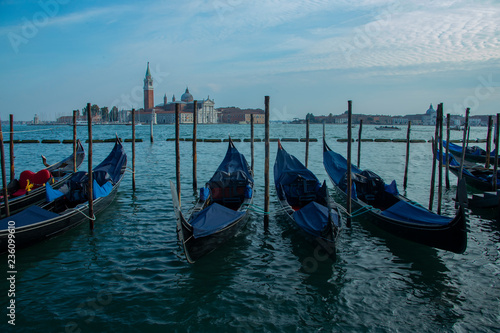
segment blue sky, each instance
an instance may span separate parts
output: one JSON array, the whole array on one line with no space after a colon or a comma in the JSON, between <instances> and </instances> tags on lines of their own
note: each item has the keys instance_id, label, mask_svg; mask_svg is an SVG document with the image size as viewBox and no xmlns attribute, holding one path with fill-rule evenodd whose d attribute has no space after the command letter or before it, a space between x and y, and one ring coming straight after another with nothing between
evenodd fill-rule
<instances>
[{"instance_id":1,"label":"blue sky","mask_svg":"<svg viewBox=\"0 0 500 333\"><path fill-rule=\"evenodd\" d=\"M500 111L500 5L497 1L424 0L418 1L366 0L357 1L331 0L292 1L286 0L116 1L35 0L29 1L6 0L0 2L0 117L5 121L12 112L16 120L31 120L36 112L46 121L82 108L88 102L108 107L139 108L143 106L142 88L146 65L149 60L155 86L155 104L162 103L164 94L180 98L187 85L196 99L213 98L217 106L263 107L265 94L270 96L272 119L291 119L311 112L316 115L345 112L348 99L352 99L354 113L399 115L425 112L429 105L443 102L445 113L463 114L465 107L471 107L471 114L494 114Z\"/></svg>"}]
</instances>

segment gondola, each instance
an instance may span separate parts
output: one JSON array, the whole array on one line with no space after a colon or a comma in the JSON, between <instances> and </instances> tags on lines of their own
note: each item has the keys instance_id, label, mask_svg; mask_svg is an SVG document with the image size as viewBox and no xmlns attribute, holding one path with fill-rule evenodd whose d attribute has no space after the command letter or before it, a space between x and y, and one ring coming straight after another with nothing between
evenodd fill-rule
<instances>
[{"instance_id":1,"label":"gondola","mask_svg":"<svg viewBox=\"0 0 500 333\"><path fill-rule=\"evenodd\" d=\"M462 177L465 178L467 185L468 185L477 190L484 191L493 191L493 180L494 170L490 168L491 169L484 168L484 166L478 165L471 166L463 167L462 173ZM450 154L449 168L452 173L458 177L460 173L460 165L456 159ZM497 171L497 187L500 187L500 171ZM437 155L436 153L436 157L439 161L439 150ZM445 155L443 155L443 160L445 159Z\"/></svg>"},{"instance_id":2,"label":"gondola","mask_svg":"<svg viewBox=\"0 0 500 333\"><path fill-rule=\"evenodd\" d=\"M177 220L177 234L188 262L193 263L203 256L213 251L235 235L244 225L248 219L249 209L253 199L253 176L244 155L239 152L230 138L229 145L225 157L212 177L200 191L200 195L187 220L183 215L180 209L176 188L171 181L171 187L174 210Z\"/></svg>"},{"instance_id":3,"label":"gondola","mask_svg":"<svg viewBox=\"0 0 500 333\"><path fill-rule=\"evenodd\" d=\"M313 239L328 250L333 250L331 254L335 253L335 242L341 227L341 216L335 203L331 202L328 192L327 186L325 180L322 185L317 177L297 159L283 148L280 141L278 139L278 150L274 166L274 178L275 186L279 201L283 211L294 226L298 227L307 235L309 239Z\"/></svg>"},{"instance_id":4,"label":"gondola","mask_svg":"<svg viewBox=\"0 0 500 333\"><path fill-rule=\"evenodd\" d=\"M33 205L43 202L45 195L45 191L44 186L47 181L50 181L52 187L57 189L72 175L74 168L73 169L74 158L72 153L70 156L59 162L45 168L36 173L31 172L27 170L22 172L18 180L13 180L8 186L8 191L9 195L8 200L10 214L14 214L19 211ZM82 164L85 155L84 148L78 139L76 154L76 170ZM3 217L5 215L5 203L2 198L0 208ZM27 192L27 188L32 190Z\"/></svg>"},{"instance_id":5,"label":"gondola","mask_svg":"<svg viewBox=\"0 0 500 333\"><path fill-rule=\"evenodd\" d=\"M468 198L468 208L492 208L500 206L499 193L495 191L493 179L494 169L490 168L484 168L482 165L476 164L472 166L464 166L462 172L462 178L465 179L467 185L476 190L484 192L483 193L473 194ZM449 166L450 171L456 176L459 177L460 171L460 165L453 155L450 155ZM500 171L497 171L497 179L496 177L497 188L500 188ZM439 161L439 149L436 156ZM445 155L443 155L443 161L445 161Z\"/></svg>"},{"instance_id":6,"label":"gondola","mask_svg":"<svg viewBox=\"0 0 500 333\"><path fill-rule=\"evenodd\" d=\"M466 200L465 183L461 181L457 194L461 203L455 217L447 217L436 214L411 201L398 193L395 180L389 185L385 184L381 178L373 172L368 170L361 170L352 165L351 170L353 183L352 190L352 200L353 208L357 209L364 208L369 216L369 221L390 233L414 242L460 254L464 252L467 244L466 220L462 201ZM323 161L326 171L339 194L346 198L346 180L347 162L344 157L330 149L324 139L324 146Z\"/></svg>"},{"instance_id":7,"label":"gondola","mask_svg":"<svg viewBox=\"0 0 500 333\"><path fill-rule=\"evenodd\" d=\"M15 250L26 247L66 231L88 220L88 172L80 171L71 175L62 185L59 189L53 189L49 183L45 185L45 201L40 205L33 205L16 214L0 220L0 253L5 252L15 244ZM122 145L117 137L114 147L108 156L97 166L93 170L93 208L94 214L98 214L110 205L115 196L126 169L127 158Z\"/></svg>"},{"instance_id":8,"label":"gondola","mask_svg":"<svg viewBox=\"0 0 500 333\"><path fill-rule=\"evenodd\" d=\"M483 165L486 161L486 157L487 155L485 150L477 146L466 147L465 154L465 160L470 162L483 163ZM460 161L462 157L463 146L458 145L451 142L449 142L449 149L450 153L456 157ZM493 161L495 157L495 151L490 152L490 161ZM446 140L443 140L443 147L446 147Z\"/></svg>"}]
</instances>

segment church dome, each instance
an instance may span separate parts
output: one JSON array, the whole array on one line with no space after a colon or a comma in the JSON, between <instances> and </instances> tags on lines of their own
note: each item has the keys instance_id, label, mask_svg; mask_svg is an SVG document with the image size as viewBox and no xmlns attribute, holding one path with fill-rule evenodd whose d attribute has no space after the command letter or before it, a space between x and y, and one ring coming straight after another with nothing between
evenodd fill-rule
<instances>
[{"instance_id":1,"label":"church dome","mask_svg":"<svg viewBox=\"0 0 500 333\"><path fill-rule=\"evenodd\" d=\"M426 111L426 115L431 115L436 113L436 112L433 108L432 104L430 104L430 106L428 110Z\"/></svg>"},{"instance_id":2,"label":"church dome","mask_svg":"<svg viewBox=\"0 0 500 333\"><path fill-rule=\"evenodd\" d=\"M187 87L185 92L181 97L181 101L186 102L191 102L195 99L193 97L189 92L188 88Z\"/></svg>"}]
</instances>

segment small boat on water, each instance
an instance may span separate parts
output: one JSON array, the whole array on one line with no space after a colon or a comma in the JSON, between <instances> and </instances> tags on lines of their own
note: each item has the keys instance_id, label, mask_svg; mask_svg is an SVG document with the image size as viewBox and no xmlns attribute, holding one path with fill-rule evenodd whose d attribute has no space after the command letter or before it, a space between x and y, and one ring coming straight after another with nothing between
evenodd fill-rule
<instances>
[{"instance_id":1,"label":"small boat on water","mask_svg":"<svg viewBox=\"0 0 500 333\"><path fill-rule=\"evenodd\" d=\"M253 200L253 190L254 180L245 157L235 147L233 141L229 138L229 144L225 157L212 177L200 191L200 195L195 205L191 210L191 215L186 219L181 212L177 192L175 185L171 182L172 199L177 220L177 234L188 262L193 263L203 256L215 250L237 234L245 224L249 215L249 208Z\"/></svg>"},{"instance_id":2,"label":"small boat on water","mask_svg":"<svg viewBox=\"0 0 500 333\"><path fill-rule=\"evenodd\" d=\"M463 206L466 199L465 182L460 182L457 195L461 204L454 217L449 217L436 214L399 194L394 180L391 184L386 184L378 175L371 171L358 169L352 164L351 169L353 183L352 190L352 200L353 208L364 209L369 216L369 221L388 232L405 239L429 246L457 253L464 253L467 243L466 220ZM347 162L344 157L330 149L324 140L323 162L326 171L339 194L346 198L347 182Z\"/></svg>"},{"instance_id":3,"label":"small boat on water","mask_svg":"<svg viewBox=\"0 0 500 333\"><path fill-rule=\"evenodd\" d=\"M466 148L465 153L465 160L467 161L479 163L486 163L486 151L478 146L471 146ZM449 142L449 149L450 153L456 157L460 161L462 157L463 146L458 145L451 142ZM495 157L495 150L490 153L490 158L491 164ZM446 147L446 140L443 140L443 147Z\"/></svg>"},{"instance_id":4,"label":"small boat on water","mask_svg":"<svg viewBox=\"0 0 500 333\"><path fill-rule=\"evenodd\" d=\"M14 238L16 251L64 232L88 220L88 210L89 206L88 199L88 172L81 171L72 174L57 190L46 184L45 189L45 200L42 204L28 207L22 211L7 218L0 220L0 254L10 250L9 239ZM94 215L98 214L108 207L114 198L125 173L127 158L122 145L117 137L115 145L109 155L97 166L93 170L93 190L92 194Z\"/></svg>"},{"instance_id":5,"label":"small boat on water","mask_svg":"<svg viewBox=\"0 0 500 333\"><path fill-rule=\"evenodd\" d=\"M466 181L467 185L481 191L492 191L494 188L493 177L495 171L491 168L485 168L481 165L475 165L471 167L464 167L462 171L462 176ZM460 172L460 165L456 159L450 154L450 161L449 163L450 171L458 177ZM497 171L497 187L500 188L500 171ZM439 160L438 154L436 154L437 159ZM443 155L443 159L445 158Z\"/></svg>"},{"instance_id":6,"label":"small boat on water","mask_svg":"<svg viewBox=\"0 0 500 333\"><path fill-rule=\"evenodd\" d=\"M486 168L482 165L478 164L467 163L467 166L465 163L462 172L462 178L465 179L467 185L479 191L483 191L483 193L473 194L469 197L468 202L470 208L487 208L498 207L500 204L499 193L494 191L495 189L493 176L495 172L493 168ZM455 176L459 177L460 171L460 164L451 153L449 156L449 169ZM500 188L500 170L497 170L496 184L497 184L496 188ZM439 149L435 155L437 160L439 160ZM446 161L446 155L443 153L443 161Z\"/></svg>"},{"instance_id":7,"label":"small boat on water","mask_svg":"<svg viewBox=\"0 0 500 333\"><path fill-rule=\"evenodd\" d=\"M274 167L274 178L276 190L280 204L285 213L293 225L304 231L307 236L318 242L331 254L335 254L335 242L341 228L341 217L337 205L331 201L326 183L321 184L316 176L297 159L285 151L279 140L278 142L278 150Z\"/></svg>"},{"instance_id":8,"label":"small boat on water","mask_svg":"<svg viewBox=\"0 0 500 333\"><path fill-rule=\"evenodd\" d=\"M8 187L8 201L10 214L13 214L32 205L38 204L44 201L45 197L45 185L48 181L53 188L57 189L73 174L74 166L74 156L72 153L70 156L35 173L28 170L21 172L19 179L12 180ZM84 148L78 139L76 154L76 170L81 165L85 156ZM2 198L0 210L5 217L5 203Z\"/></svg>"},{"instance_id":9,"label":"small boat on water","mask_svg":"<svg viewBox=\"0 0 500 333\"><path fill-rule=\"evenodd\" d=\"M378 126L380 127L375 127L376 130L389 131L398 131L401 129L395 126Z\"/></svg>"}]
</instances>

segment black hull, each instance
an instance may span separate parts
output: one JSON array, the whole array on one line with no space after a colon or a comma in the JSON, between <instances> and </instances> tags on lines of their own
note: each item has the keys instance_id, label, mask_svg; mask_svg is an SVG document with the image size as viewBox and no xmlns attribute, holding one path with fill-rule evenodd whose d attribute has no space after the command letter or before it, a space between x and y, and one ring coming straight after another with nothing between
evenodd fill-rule
<instances>
[{"instance_id":1,"label":"black hull","mask_svg":"<svg viewBox=\"0 0 500 333\"><path fill-rule=\"evenodd\" d=\"M8 199L10 216L30 206L40 204L45 201L45 187L39 187L22 196ZM58 189L63 185L66 180L70 178L73 172L73 154L61 161L46 168L48 170L52 173L58 173L60 177L53 177L58 180L50 186L54 189ZM80 141L78 141L77 152L76 168L77 170L82 163L85 155ZM5 206L5 202L2 198L0 205L0 218L6 217Z\"/></svg>"},{"instance_id":2,"label":"black hull","mask_svg":"<svg viewBox=\"0 0 500 333\"><path fill-rule=\"evenodd\" d=\"M232 238L245 226L249 216L248 210L241 218L217 233L204 237L194 238L192 229L183 216L178 220L177 227L178 238L182 242L186 258L189 263L194 263L199 259L215 250Z\"/></svg>"},{"instance_id":3,"label":"black hull","mask_svg":"<svg viewBox=\"0 0 500 333\"><path fill-rule=\"evenodd\" d=\"M466 184L478 190L483 191L493 191L493 187L491 183L484 181L478 179L470 176L467 174L462 174L462 177L466 180ZM454 167L450 167L450 171L456 176L459 177L459 169Z\"/></svg>"},{"instance_id":4,"label":"black hull","mask_svg":"<svg viewBox=\"0 0 500 333\"><path fill-rule=\"evenodd\" d=\"M435 226L410 224L381 215L379 210L371 210L366 213L370 216L369 221L384 230L396 236L421 244L440 249L460 254L466 250L467 243L466 220L464 209L460 206L454 219L446 226L437 225ZM352 199L353 208L358 209L367 205L361 201ZM342 195L344 200L348 197L344 191L343 191L331 180L334 185L337 192ZM403 201L405 198L400 196Z\"/></svg>"},{"instance_id":5,"label":"black hull","mask_svg":"<svg viewBox=\"0 0 500 333\"><path fill-rule=\"evenodd\" d=\"M465 153L465 160L470 162L481 163L485 163L486 161L486 155L474 155ZM462 156L462 153L450 149L450 153L455 156L461 160ZM495 157L490 157L490 162L493 162L494 158Z\"/></svg>"},{"instance_id":6,"label":"black hull","mask_svg":"<svg viewBox=\"0 0 500 333\"><path fill-rule=\"evenodd\" d=\"M40 187L30 192L26 195L17 198L9 199L9 206L10 216L30 206L39 204L45 201L45 187ZM63 185L66 180L70 178L72 174L70 173L51 185L53 189L59 189ZM3 218L6 217L5 212L5 204L3 200L0 209L2 213L1 217Z\"/></svg>"},{"instance_id":7,"label":"black hull","mask_svg":"<svg viewBox=\"0 0 500 333\"><path fill-rule=\"evenodd\" d=\"M331 221L329 222L328 226L321 231L321 237L316 237L302 229L297 223L293 217L293 211L288 204L286 200L280 201L280 204L283 209L286 209L285 215L287 216L288 223L294 228L300 231L304 238L309 242L313 244L317 244L327 251L330 256L335 256L336 252L336 237L338 234L338 232Z\"/></svg>"},{"instance_id":8,"label":"black hull","mask_svg":"<svg viewBox=\"0 0 500 333\"><path fill-rule=\"evenodd\" d=\"M88 203L77 207L79 209L71 209L57 217L31 225L20 227L15 229L15 247L16 251L55 236L77 226L88 219L85 215L88 215ZM94 215L98 214L108 207L115 198L122 177L119 182L117 182L110 193L106 196L94 200L93 205ZM8 230L2 230L0 233L0 253L7 252Z\"/></svg>"}]
</instances>

